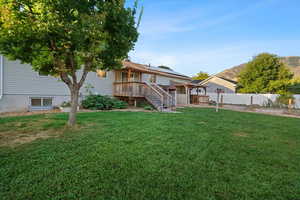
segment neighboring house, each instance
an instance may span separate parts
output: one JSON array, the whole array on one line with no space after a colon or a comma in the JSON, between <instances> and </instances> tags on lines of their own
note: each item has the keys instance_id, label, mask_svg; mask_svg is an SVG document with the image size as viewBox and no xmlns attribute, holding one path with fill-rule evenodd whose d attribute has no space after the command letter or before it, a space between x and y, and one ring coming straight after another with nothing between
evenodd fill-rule
<instances>
[{"instance_id":1,"label":"neighboring house","mask_svg":"<svg viewBox=\"0 0 300 200\"><path fill-rule=\"evenodd\" d=\"M230 80L222 77L216 76L218 75L214 75L202 81L196 81L198 80L192 81L192 82L196 84L200 84L202 86L206 87L206 92L209 93L215 93L217 89L221 89L225 92L223 93L236 93L237 83L236 81Z\"/></svg>"},{"instance_id":2,"label":"neighboring house","mask_svg":"<svg viewBox=\"0 0 300 200\"><path fill-rule=\"evenodd\" d=\"M147 100L158 109L161 110L179 105L190 104L190 93L192 88L199 86L191 83L191 78L182 74L170 70L162 69L155 67L137 64L127 61L123 61L123 69L105 72L103 71L91 72L89 73L84 85L80 91L81 99L88 94L86 90L87 86L92 86L92 93L97 94L113 96L125 100L135 102L140 99ZM62 102L70 100L69 90L65 84L57 78L49 76L45 76L37 72L33 71L30 65L21 64L19 61L10 61L1 56L0 69L0 112L5 112L31 110L46 110L51 109L56 106L60 106Z\"/></svg>"}]
</instances>

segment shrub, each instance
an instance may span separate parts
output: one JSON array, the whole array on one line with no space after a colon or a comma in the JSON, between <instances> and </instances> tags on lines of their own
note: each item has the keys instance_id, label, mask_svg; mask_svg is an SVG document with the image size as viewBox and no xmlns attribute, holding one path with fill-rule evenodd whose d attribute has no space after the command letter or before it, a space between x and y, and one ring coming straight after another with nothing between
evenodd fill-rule
<instances>
[{"instance_id":1,"label":"shrub","mask_svg":"<svg viewBox=\"0 0 300 200\"><path fill-rule=\"evenodd\" d=\"M148 106L151 106L151 104L146 101L138 101L137 106L139 108L144 108Z\"/></svg>"},{"instance_id":2,"label":"shrub","mask_svg":"<svg viewBox=\"0 0 300 200\"><path fill-rule=\"evenodd\" d=\"M105 110L118 109L122 109L127 108L128 104L124 102L108 96L96 95L88 95L82 102L82 104L83 108L87 109L96 110Z\"/></svg>"},{"instance_id":3,"label":"shrub","mask_svg":"<svg viewBox=\"0 0 300 200\"><path fill-rule=\"evenodd\" d=\"M61 107L71 107L71 103L68 101L69 102L64 101L61 105Z\"/></svg>"},{"instance_id":4,"label":"shrub","mask_svg":"<svg viewBox=\"0 0 300 200\"><path fill-rule=\"evenodd\" d=\"M152 106L148 105L143 108L146 110L154 110L154 108Z\"/></svg>"},{"instance_id":5,"label":"shrub","mask_svg":"<svg viewBox=\"0 0 300 200\"><path fill-rule=\"evenodd\" d=\"M125 109L129 106L128 105L126 102L115 99L113 99L113 108L116 109Z\"/></svg>"}]
</instances>

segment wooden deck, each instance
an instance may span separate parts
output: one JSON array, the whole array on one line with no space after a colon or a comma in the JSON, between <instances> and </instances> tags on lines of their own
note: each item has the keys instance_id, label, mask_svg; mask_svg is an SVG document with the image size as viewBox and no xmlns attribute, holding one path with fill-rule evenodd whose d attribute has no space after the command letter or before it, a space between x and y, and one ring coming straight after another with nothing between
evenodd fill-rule
<instances>
[{"instance_id":1,"label":"wooden deck","mask_svg":"<svg viewBox=\"0 0 300 200\"><path fill-rule=\"evenodd\" d=\"M144 93L145 83L139 82L115 82L114 85L114 96L121 97L134 97L139 98L144 97Z\"/></svg>"}]
</instances>

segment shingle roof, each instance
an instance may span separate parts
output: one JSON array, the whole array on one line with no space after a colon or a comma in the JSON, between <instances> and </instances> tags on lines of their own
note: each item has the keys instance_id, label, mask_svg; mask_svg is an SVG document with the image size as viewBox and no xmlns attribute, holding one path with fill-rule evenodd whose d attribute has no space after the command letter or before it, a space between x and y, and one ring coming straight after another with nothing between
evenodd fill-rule
<instances>
[{"instance_id":1,"label":"shingle roof","mask_svg":"<svg viewBox=\"0 0 300 200\"><path fill-rule=\"evenodd\" d=\"M152 66L148 66L151 70L158 71L162 72L176 75L180 76L189 77L185 75L178 72L175 72L175 71L162 68Z\"/></svg>"},{"instance_id":2,"label":"shingle roof","mask_svg":"<svg viewBox=\"0 0 300 200\"><path fill-rule=\"evenodd\" d=\"M123 66L126 68L131 68L139 70L144 71L151 73L156 73L164 75L174 76L178 78L181 78L187 80L191 80L191 78L190 77L180 73L170 70L164 69L157 67L147 65L137 64L139 63L134 63L130 61L123 61Z\"/></svg>"}]
</instances>

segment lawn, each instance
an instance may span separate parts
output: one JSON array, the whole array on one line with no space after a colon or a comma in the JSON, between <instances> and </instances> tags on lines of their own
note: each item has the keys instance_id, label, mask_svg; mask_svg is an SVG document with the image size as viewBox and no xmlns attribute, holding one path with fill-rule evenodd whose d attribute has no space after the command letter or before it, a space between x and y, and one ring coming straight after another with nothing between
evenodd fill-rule
<instances>
[{"instance_id":1,"label":"lawn","mask_svg":"<svg viewBox=\"0 0 300 200\"><path fill-rule=\"evenodd\" d=\"M19 117L0 118L0 186L0 199L94 199L117 200L165 200L169 199L188 200L241 199L274 200L300 200L300 119L278 117L249 113L244 113L229 111L223 111L216 113L211 109L193 109L182 109L179 114L163 113L111 112L83 113L78 115L79 126L72 130L64 127L67 118L66 114L53 114Z\"/></svg>"}]
</instances>

